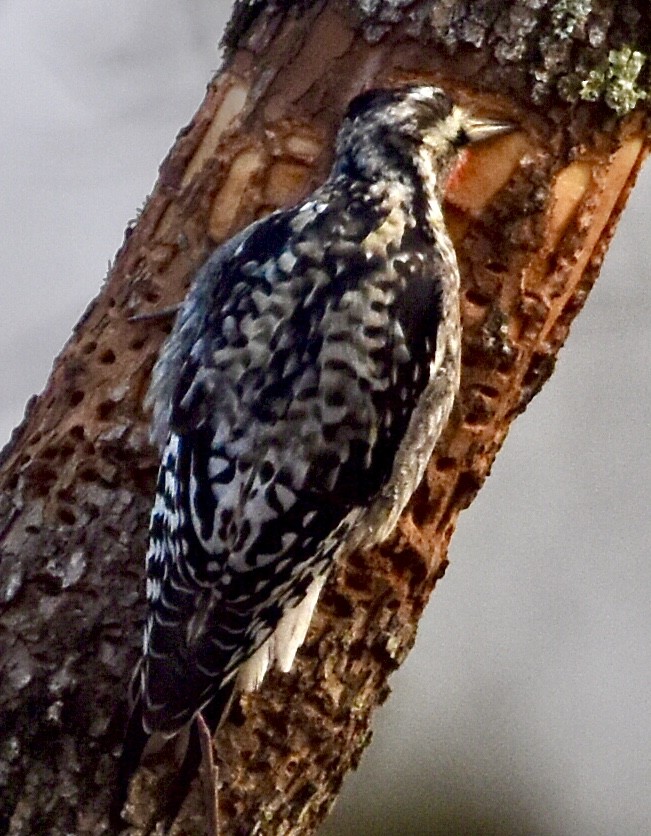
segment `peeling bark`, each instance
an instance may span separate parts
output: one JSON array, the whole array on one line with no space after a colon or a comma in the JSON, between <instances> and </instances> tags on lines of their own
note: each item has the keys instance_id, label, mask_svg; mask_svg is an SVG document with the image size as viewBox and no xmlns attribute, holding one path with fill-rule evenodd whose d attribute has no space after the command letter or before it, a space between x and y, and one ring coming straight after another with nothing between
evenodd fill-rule
<instances>
[{"instance_id":1,"label":"peeling bark","mask_svg":"<svg viewBox=\"0 0 651 836\"><path fill-rule=\"evenodd\" d=\"M356 554L334 571L293 673L270 675L260 693L242 699L217 737L222 833L311 833L326 814L347 770L356 765L369 738L372 712L389 694L388 675L400 665L414 642L418 619L446 563L446 550L459 512L473 501L511 424L549 377L572 320L584 303L648 145L644 106L623 120L615 114L641 98L647 77L615 59L640 49L651 35L648 11L644 2L501 2L478 0L249 2L239 1L226 37L227 59L192 121L181 133L163 165L154 192L126 238L99 297L90 305L58 360L44 392L29 404L24 420L1 455L0 544L0 833L102 834L124 721L127 681L139 649L144 603L142 574L147 521L157 466L142 406L150 371L171 321L129 319L179 302L209 248L275 207L296 201L323 179L331 160L332 140L348 100L362 88L417 79L434 80L471 108L496 112L520 122L523 131L475 154L451 194L446 216L457 246L463 280L464 360L461 397L428 471L390 543L368 554ZM141 769L131 804L134 835L157 810L157 773ZM198 789L189 798L177 833L205 832Z\"/></svg>"}]
</instances>

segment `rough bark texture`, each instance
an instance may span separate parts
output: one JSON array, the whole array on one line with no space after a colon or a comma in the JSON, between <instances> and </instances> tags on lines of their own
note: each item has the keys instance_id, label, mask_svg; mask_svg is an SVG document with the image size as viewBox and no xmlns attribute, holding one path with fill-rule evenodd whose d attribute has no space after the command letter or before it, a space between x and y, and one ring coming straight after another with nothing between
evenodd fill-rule
<instances>
[{"instance_id":1,"label":"rough bark texture","mask_svg":"<svg viewBox=\"0 0 651 836\"><path fill-rule=\"evenodd\" d=\"M415 79L435 80L472 107L504 114L521 122L522 131L473 158L451 197L447 215L456 242L463 274L464 360L462 390L452 419L426 476L391 542L371 554L355 555L332 575L299 661L290 675L270 675L260 694L241 700L218 737L223 833L311 833L326 814L347 770L356 765L370 736L372 710L389 695L388 678L413 645L419 617L445 565L447 547L458 513L470 503L486 476L511 422L548 379L573 318L585 301L647 144L644 110L620 119L645 93L627 48L643 49L651 34L647 2L437 2L305 0L301 2L239 2L226 38L227 59L191 124L180 133L140 218L132 225L99 297L90 305L58 360L45 391L28 406L26 417L2 455L0 514L0 833L106 833L106 812L125 715L126 684L140 644L146 528L157 463L142 404L154 358L171 323L166 319L132 322L129 317L177 303L209 248L270 209L293 202L322 179L331 160L332 138L348 100L364 87ZM156 812L156 775L143 769L132 797L133 834ZM198 793L190 796L178 833L203 833Z\"/></svg>"}]
</instances>

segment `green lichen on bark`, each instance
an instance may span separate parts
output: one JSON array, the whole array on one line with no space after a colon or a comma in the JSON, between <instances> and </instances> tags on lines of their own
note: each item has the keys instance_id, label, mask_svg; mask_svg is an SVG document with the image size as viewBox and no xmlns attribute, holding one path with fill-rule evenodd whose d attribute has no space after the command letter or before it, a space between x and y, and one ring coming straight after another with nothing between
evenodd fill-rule
<instances>
[{"instance_id":1,"label":"green lichen on bark","mask_svg":"<svg viewBox=\"0 0 651 836\"><path fill-rule=\"evenodd\" d=\"M591 71L581 85L580 97L587 101L596 101L601 99L620 116L624 115L634 109L638 102L647 98L648 92L637 82L648 57L641 52L626 46L618 50L611 50L605 62Z\"/></svg>"}]
</instances>

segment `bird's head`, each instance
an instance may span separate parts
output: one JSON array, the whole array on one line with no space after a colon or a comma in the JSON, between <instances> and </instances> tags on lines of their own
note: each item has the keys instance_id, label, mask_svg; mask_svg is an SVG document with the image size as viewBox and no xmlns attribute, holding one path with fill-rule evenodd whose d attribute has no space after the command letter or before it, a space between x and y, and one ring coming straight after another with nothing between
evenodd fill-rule
<instances>
[{"instance_id":1,"label":"bird's head","mask_svg":"<svg viewBox=\"0 0 651 836\"><path fill-rule=\"evenodd\" d=\"M446 176L463 147L515 130L513 123L475 116L453 102L443 90L430 85L412 85L393 89L375 89L361 94L351 101L337 138L335 171L371 178L406 175L419 170L418 160L424 152L429 156L434 174Z\"/></svg>"}]
</instances>

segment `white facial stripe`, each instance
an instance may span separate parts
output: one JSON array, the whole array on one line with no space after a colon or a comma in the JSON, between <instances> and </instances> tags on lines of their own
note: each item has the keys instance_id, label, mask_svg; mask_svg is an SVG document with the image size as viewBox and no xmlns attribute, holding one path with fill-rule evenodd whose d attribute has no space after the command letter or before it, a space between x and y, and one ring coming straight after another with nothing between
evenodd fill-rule
<instances>
[{"instance_id":1,"label":"white facial stripe","mask_svg":"<svg viewBox=\"0 0 651 836\"><path fill-rule=\"evenodd\" d=\"M446 150L445 146L453 142L462 130L465 117L464 111L455 105L449 115L433 129L427 132L423 138L423 144L434 152L434 154L441 153Z\"/></svg>"}]
</instances>

